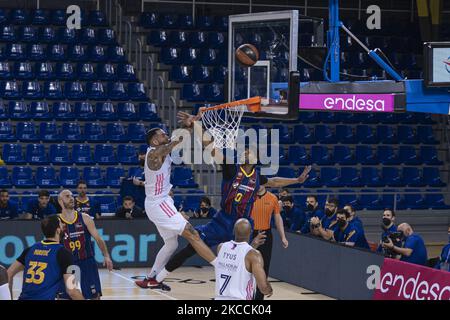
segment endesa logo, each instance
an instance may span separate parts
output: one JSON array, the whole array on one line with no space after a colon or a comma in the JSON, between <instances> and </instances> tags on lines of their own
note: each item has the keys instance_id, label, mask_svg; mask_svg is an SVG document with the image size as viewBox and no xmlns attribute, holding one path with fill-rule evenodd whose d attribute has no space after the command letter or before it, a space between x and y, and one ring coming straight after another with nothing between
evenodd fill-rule
<instances>
[{"instance_id":1,"label":"endesa logo","mask_svg":"<svg viewBox=\"0 0 450 320\"><path fill-rule=\"evenodd\" d=\"M324 107L329 110L334 110L365 111L385 111L385 101L381 99L374 100L372 99L364 99L358 98L354 95L346 99L342 98L326 98L324 101Z\"/></svg>"}]
</instances>

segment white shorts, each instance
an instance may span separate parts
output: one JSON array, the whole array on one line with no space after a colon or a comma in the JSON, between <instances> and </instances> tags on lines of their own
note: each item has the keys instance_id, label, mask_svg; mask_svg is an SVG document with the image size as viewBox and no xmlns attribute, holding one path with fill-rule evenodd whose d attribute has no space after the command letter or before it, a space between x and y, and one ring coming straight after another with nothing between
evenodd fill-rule
<instances>
[{"instance_id":1,"label":"white shorts","mask_svg":"<svg viewBox=\"0 0 450 320\"><path fill-rule=\"evenodd\" d=\"M187 221L178 211L175 207L174 203L172 198L169 197L164 200L156 204L148 201L146 197L145 204L145 210L148 217L156 226L160 235L163 239L167 239L176 236L181 235L185 228Z\"/></svg>"}]
</instances>

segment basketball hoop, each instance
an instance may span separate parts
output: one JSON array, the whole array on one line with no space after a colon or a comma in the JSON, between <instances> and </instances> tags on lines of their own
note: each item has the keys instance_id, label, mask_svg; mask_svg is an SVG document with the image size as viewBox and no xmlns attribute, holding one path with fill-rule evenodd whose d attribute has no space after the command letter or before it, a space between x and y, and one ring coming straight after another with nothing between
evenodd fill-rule
<instances>
[{"instance_id":1,"label":"basketball hoop","mask_svg":"<svg viewBox=\"0 0 450 320\"><path fill-rule=\"evenodd\" d=\"M261 107L261 97L253 97L251 98L245 99L209 107L204 107L200 108L201 119L207 131L212 135L214 139L213 143L215 148L230 148L235 149L236 140L240 123L244 112L251 112L255 113L260 111Z\"/></svg>"}]
</instances>

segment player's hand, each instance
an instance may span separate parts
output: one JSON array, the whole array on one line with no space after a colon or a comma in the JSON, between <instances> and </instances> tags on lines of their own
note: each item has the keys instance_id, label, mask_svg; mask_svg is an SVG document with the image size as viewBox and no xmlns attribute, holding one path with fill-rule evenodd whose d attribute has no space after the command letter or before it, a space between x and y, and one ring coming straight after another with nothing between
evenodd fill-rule
<instances>
[{"instance_id":1,"label":"player's hand","mask_svg":"<svg viewBox=\"0 0 450 320\"><path fill-rule=\"evenodd\" d=\"M285 238L284 238L281 240L282 242L283 249L284 247L285 249L288 248L289 243L287 239Z\"/></svg>"},{"instance_id":2,"label":"player's hand","mask_svg":"<svg viewBox=\"0 0 450 320\"><path fill-rule=\"evenodd\" d=\"M301 175L297 178L299 182L300 183L304 183L309 177L309 172L310 172L312 167L311 166L307 166L303 171Z\"/></svg>"},{"instance_id":3,"label":"player's hand","mask_svg":"<svg viewBox=\"0 0 450 320\"><path fill-rule=\"evenodd\" d=\"M271 289L270 293L266 295L267 298L271 297L273 294L273 289L270 284L269 282L270 289Z\"/></svg>"},{"instance_id":4,"label":"player's hand","mask_svg":"<svg viewBox=\"0 0 450 320\"><path fill-rule=\"evenodd\" d=\"M185 112L181 111L180 110L177 114L178 123L182 124L183 126L188 128L192 127L194 122L200 119L201 116L199 115L195 116Z\"/></svg>"},{"instance_id":5,"label":"player's hand","mask_svg":"<svg viewBox=\"0 0 450 320\"><path fill-rule=\"evenodd\" d=\"M107 271L112 271L113 269L113 263L111 259L109 258L111 257L104 257L104 261L103 266L104 266L109 270Z\"/></svg>"},{"instance_id":6,"label":"player's hand","mask_svg":"<svg viewBox=\"0 0 450 320\"><path fill-rule=\"evenodd\" d=\"M318 217L312 217L310 221L310 224L316 225L320 223L320 221Z\"/></svg>"},{"instance_id":7,"label":"player's hand","mask_svg":"<svg viewBox=\"0 0 450 320\"><path fill-rule=\"evenodd\" d=\"M256 249L263 244L264 244L267 237L268 236L264 233L266 232L259 232L258 234L253 240L251 244L252 247Z\"/></svg>"},{"instance_id":8,"label":"player's hand","mask_svg":"<svg viewBox=\"0 0 450 320\"><path fill-rule=\"evenodd\" d=\"M133 177L132 180L133 180L133 184L137 186L140 186L141 185L141 181L136 177Z\"/></svg>"}]
</instances>

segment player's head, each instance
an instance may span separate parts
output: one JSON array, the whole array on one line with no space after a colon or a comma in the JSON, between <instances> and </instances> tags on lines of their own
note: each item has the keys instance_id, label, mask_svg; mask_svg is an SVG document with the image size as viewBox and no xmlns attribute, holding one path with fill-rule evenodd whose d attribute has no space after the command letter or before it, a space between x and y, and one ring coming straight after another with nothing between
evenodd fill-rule
<instances>
[{"instance_id":1,"label":"player's head","mask_svg":"<svg viewBox=\"0 0 450 320\"><path fill-rule=\"evenodd\" d=\"M6 205L9 200L9 193L6 189L2 189L1 191L0 189L0 205L5 206L6 206Z\"/></svg>"},{"instance_id":2,"label":"player's head","mask_svg":"<svg viewBox=\"0 0 450 320\"><path fill-rule=\"evenodd\" d=\"M339 203L339 201L335 198L331 198L327 200L325 206L325 214L330 217L331 216L335 214L338 209Z\"/></svg>"},{"instance_id":3,"label":"player's head","mask_svg":"<svg viewBox=\"0 0 450 320\"><path fill-rule=\"evenodd\" d=\"M83 180L79 180L77 184L77 190L78 196L82 198L86 196L87 192L87 183Z\"/></svg>"},{"instance_id":4,"label":"player's head","mask_svg":"<svg viewBox=\"0 0 450 320\"><path fill-rule=\"evenodd\" d=\"M159 128L153 128L149 130L148 130L146 134L146 141L148 145L153 146L157 146L166 144L170 142L170 139L168 135L163 129Z\"/></svg>"},{"instance_id":5,"label":"player's head","mask_svg":"<svg viewBox=\"0 0 450 320\"><path fill-rule=\"evenodd\" d=\"M41 223L41 228L42 232L47 239L50 238L54 238L58 243L61 238L60 236L62 232L63 228L62 224L58 216L56 215L50 215L42 220Z\"/></svg>"},{"instance_id":6,"label":"player's head","mask_svg":"<svg viewBox=\"0 0 450 320\"><path fill-rule=\"evenodd\" d=\"M352 205L348 204L346 204L343 209L348 212L349 216L350 219L354 219L352 218L356 215L356 211L355 209Z\"/></svg>"},{"instance_id":7,"label":"player's head","mask_svg":"<svg viewBox=\"0 0 450 320\"><path fill-rule=\"evenodd\" d=\"M243 153L240 158L240 164L257 164L257 160L258 160L255 150L249 149L251 148L246 147Z\"/></svg>"},{"instance_id":8,"label":"player's head","mask_svg":"<svg viewBox=\"0 0 450 320\"><path fill-rule=\"evenodd\" d=\"M71 191L66 189L66 190L61 191L58 196L58 202L62 209L71 210L73 210L75 205L74 199L73 195Z\"/></svg>"},{"instance_id":9,"label":"player's head","mask_svg":"<svg viewBox=\"0 0 450 320\"><path fill-rule=\"evenodd\" d=\"M39 205L41 208L45 208L47 207L50 200L50 193L46 190L40 190L38 194L38 199Z\"/></svg>"},{"instance_id":10,"label":"player's head","mask_svg":"<svg viewBox=\"0 0 450 320\"><path fill-rule=\"evenodd\" d=\"M250 237L252 229L250 222L246 219L242 218L238 220L237 221L234 226L234 230L235 240L238 242L248 242L250 239Z\"/></svg>"}]
</instances>

